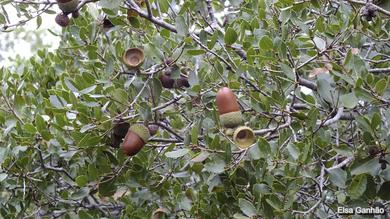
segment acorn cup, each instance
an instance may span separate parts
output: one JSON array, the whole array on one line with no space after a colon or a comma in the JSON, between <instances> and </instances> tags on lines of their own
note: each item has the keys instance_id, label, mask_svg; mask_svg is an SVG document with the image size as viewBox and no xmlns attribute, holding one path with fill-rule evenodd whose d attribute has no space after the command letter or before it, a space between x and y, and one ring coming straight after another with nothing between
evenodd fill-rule
<instances>
[{"instance_id":1,"label":"acorn cup","mask_svg":"<svg viewBox=\"0 0 390 219\"><path fill-rule=\"evenodd\" d=\"M79 0L57 0L58 6L63 12L68 13L74 12L76 10L79 3Z\"/></svg>"},{"instance_id":2,"label":"acorn cup","mask_svg":"<svg viewBox=\"0 0 390 219\"><path fill-rule=\"evenodd\" d=\"M122 149L123 153L129 156L132 156L137 154L148 141L150 137L150 133L147 127L141 124L135 124L130 127L125 137L122 145Z\"/></svg>"},{"instance_id":3,"label":"acorn cup","mask_svg":"<svg viewBox=\"0 0 390 219\"><path fill-rule=\"evenodd\" d=\"M228 88L226 87L222 87L218 92L216 96L216 103L217 107L220 117L221 125L225 127L226 128L233 128L239 126L243 122L242 118L242 114L239 107L235 94Z\"/></svg>"},{"instance_id":4,"label":"acorn cup","mask_svg":"<svg viewBox=\"0 0 390 219\"><path fill-rule=\"evenodd\" d=\"M253 131L251 128L244 126L240 126L234 131L233 136L233 141L242 149L248 148L250 146L255 143L255 136Z\"/></svg>"},{"instance_id":5,"label":"acorn cup","mask_svg":"<svg viewBox=\"0 0 390 219\"><path fill-rule=\"evenodd\" d=\"M140 66L144 61L144 53L143 49L137 48L131 48L127 50L126 50L124 54L123 55L123 62L130 68L136 68Z\"/></svg>"}]
</instances>

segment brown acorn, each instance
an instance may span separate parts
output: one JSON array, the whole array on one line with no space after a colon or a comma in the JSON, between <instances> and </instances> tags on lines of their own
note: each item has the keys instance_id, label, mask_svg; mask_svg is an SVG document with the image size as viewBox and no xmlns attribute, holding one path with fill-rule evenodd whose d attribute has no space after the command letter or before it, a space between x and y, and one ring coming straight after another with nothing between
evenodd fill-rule
<instances>
[{"instance_id":1,"label":"brown acorn","mask_svg":"<svg viewBox=\"0 0 390 219\"><path fill-rule=\"evenodd\" d=\"M113 27L114 27L114 26L110 20L106 18L104 18L103 21L102 25L104 29L109 29Z\"/></svg>"},{"instance_id":2,"label":"brown acorn","mask_svg":"<svg viewBox=\"0 0 390 219\"><path fill-rule=\"evenodd\" d=\"M124 138L126 135L130 126L130 124L126 122L122 122L124 123L119 123L114 125L113 131L114 135L115 135L121 138Z\"/></svg>"},{"instance_id":3,"label":"brown acorn","mask_svg":"<svg viewBox=\"0 0 390 219\"><path fill-rule=\"evenodd\" d=\"M72 18L73 18L77 19L80 15L79 11L75 11L73 12L72 13Z\"/></svg>"},{"instance_id":4,"label":"brown acorn","mask_svg":"<svg viewBox=\"0 0 390 219\"><path fill-rule=\"evenodd\" d=\"M176 80L176 86L177 88L188 87L186 88L190 87L190 85L187 78L183 76L180 76L180 78Z\"/></svg>"},{"instance_id":5,"label":"brown acorn","mask_svg":"<svg viewBox=\"0 0 390 219\"><path fill-rule=\"evenodd\" d=\"M164 73L162 74L161 74L159 78L161 82L162 86L162 87L166 88L171 89L174 87L175 81L174 79L173 79L168 75Z\"/></svg>"},{"instance_id":6,"label":"brown acorn","mask_svg":"<svg viewBox=\"0 0 390 219\"><path fill-rule=\"evenodd\" d=\"M126 135L122 145L122 151L127 155L132 156L138 153L146 143L150 137L150 133L147 127L141 124L135 124L130 127Z\"/></svg>"},{"instance_id":7,"label":"brown acorn","mask_svg":"<svg viewBox=\"0 0 390 219\"><path fill-rule=\"evenodd\" d=\"M135 10L131 9L128 9L127 11L127 15L128 21L131 17L135 17L139 15L138 14Z\"/></svg>"},{"instance_id":8,"label":"brown acorn","mask_svg":"<svg viewBox=\"0 0 390 219\"><path fill-rule=\"evenodd\" d=\"M148 124L148 129L151 136L152 134L152 136L156 134L159 128L159 126L154 124L150 124L149 126Z\"/></svg>"},{"instance_id":9,"label":"brown acorn","mask_svg":"<svg viewBox=\"0 0 390 219\"><path fill-rule=\"evenodd\" d=\"M55 18L55 22L62 27L65 27L69 25L69 20L68 16L63 13L58 14Z\"/></svg>"},{"instance_id":10,"label":"brown acorn","mask_svg":"<svg viewBox=\"0 0 390 219\"><path fill-rule=\"evenodd\" d=\"M227 87L223 87L217 92L216 99L216 103L217 107L220 117L221 124L225 127L230 128L236 127L242 123L242 116L239 105L236 98L235 94L228 88Z\"/></svg>"},{"instance_id":11,"label":"brown acorn","mask_svg":"<svg viewBox=\"0 0 390 219\"><path fill-rule=\"evenodd\" d=\"M79 0L57 0L58 6L63 12L68 13L74 12L76 10L79 3Z\"/></svg>"}]
</instances>

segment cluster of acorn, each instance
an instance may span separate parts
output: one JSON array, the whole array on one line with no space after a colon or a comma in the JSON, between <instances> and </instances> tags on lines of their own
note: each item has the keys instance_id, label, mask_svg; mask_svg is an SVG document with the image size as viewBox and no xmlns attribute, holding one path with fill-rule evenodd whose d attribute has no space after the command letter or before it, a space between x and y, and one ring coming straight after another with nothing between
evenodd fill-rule
<instances>
[{"instance_id":1,"label":"cluster of acorn","mask_svg":"<svg viewBox=\"0 0 390 219\"><path fill-rule=\"evenodd\" d=\"M152 124L146 126L142 124L135 124L131 126L128 122L119 121L115 125L111 134L111 140L110 145L113 147L118 148L122 142L122 151L127 155L132 156L138 153L142 148L149 140L150 136L155 135L158 130L159 126ZM136 69L140 67L144 61L144 51L139 48L130 48L124 52L122 59L125 65L132 69ZM159 77L163 86L163 87L170 88L189 87L187 79L183 76L177 80L171 79L166 72L161 76ZM166 66L173 63L165 62ZM170 86L166 86L168 82Z\"/></svg>"},{"instance_id":2,"label":"cluster of acorn","mask_svg":"<svg viewBox=\"0 0 390 219\"><path fill-rule=\"evenodd\" d=\"M56 23L62 27L64 27L68 26L70 21L68 15L71 14L73 18L77 18L79 17L79 13L77 9L78 3L79 5L79 0L57 0L58 6L60 8L62 12L57 15L55 19Z\"/></svg>"},{"instance_id":3,"label":"cluster of acorn","mask_svg":"<svg viewBox=\"0 0 390 219\"><path fill-rule=\"evenodd\" d=\"M368 21L372 21L372 19L376 17L377 13L377 8L371 3L367 3L362 9L362 16Z\"/></svg>"},{"instance_id":4,"label":"cluster of acorn","mask_svg":"<svg viewBox=\"0 0 390 219\"><path fill-rule=\"evenodd\" d=\"M160 80L163 87L168 89L177 88L190 87L190 85L186 76L182 75L177 79L173 79L171 74L175 71L178 70L179 66L173 63L173 61L169 59L168 59L163 63L167 66L164 70L159 76L159 80ZM138 48L131 48L127 50L126 50L124 54L123 55L123 61L129 68L134 69L139 67L144 61L144 52L142 49Z\"/></svg>"},{"instance_id":5,"label":"cluster of acorn","mask_svg":"<svg viewBox=\"0 0 390 219\"><path fill-rule=\"evenodd\" d=\"M165 61L165 65L169 66L159 75L159 79L161 82L163 87L168 89L177 88L190 87L190 85L187 78L185 76L181 75L180 76L178 79L173 79L172 77L172 73L177 70L180 71L179 66L175 64L172 64L172 60L168 59Z\"/></svg>"},{"instance_id":6,"label":"cluster of acorn","mask_svg":"<svg viewBox=\"0 0 390 219\"><path fill-rule=\"evenodd\" d=\"M226 87L222 87L217 93L216 98L216 103L219 114L220 121L222 126L226 128L225 134L233 136L233 140L237 145L238 147L242 148L246 148L255 143L255 135L252 129L246 126L242 126L243 121L243 117L238 103L235 95L232 90Z\"/></svg>"}]
</instances>

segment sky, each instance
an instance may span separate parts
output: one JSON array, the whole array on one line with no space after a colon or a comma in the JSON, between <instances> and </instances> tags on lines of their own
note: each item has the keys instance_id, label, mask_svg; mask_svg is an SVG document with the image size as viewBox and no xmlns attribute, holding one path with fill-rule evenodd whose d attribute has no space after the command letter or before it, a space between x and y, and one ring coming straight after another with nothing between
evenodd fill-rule
<instances>
[{"instance_id":1,"label":"sky","mask_svg":"<svg viewBox=\"0 0 390 219\"><path fill-rule=\"evenodd\" d=\"M9 59L14 58L18 55L24 58L28 58L35 54L33 53L31 46L32 45L31 40L34 40L35 36L34 31L39 31L41 32L40 36L45 45L48 45L50 50L53 50L59 46L60 37L53 36L48 30L49 29L56 33L61 33L61 28L55 22L55 18L56 14L45 14L45 13L41 15L42 19L42 23L38 30L37 27L37 20L35 19L31 20L22 26L23 31L4 32L0 32L0 66L9 66L12 64ZM17 23L19 21L24 19L22 18L18 18L16 14L16 10L12 7L6 4L5 9L8 14L10 19L13 23ZM55 4L51 9L59 12L58 8ZM10 46L4 46L10 43L14 45Z\"/></svg>"}]
</instances>

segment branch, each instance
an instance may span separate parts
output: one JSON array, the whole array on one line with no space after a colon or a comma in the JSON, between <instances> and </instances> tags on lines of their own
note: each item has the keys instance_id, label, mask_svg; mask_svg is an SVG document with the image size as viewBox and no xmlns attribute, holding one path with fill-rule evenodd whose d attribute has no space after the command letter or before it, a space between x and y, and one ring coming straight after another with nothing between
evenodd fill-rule
<instances>
[{"instance_id":1,"label":"branch","mask_svg":"<svg viewBox=\"0 0 390 219\"><path fill-rule=\"evenodd\" d=\"M340 163L336 165L329 168L325 168L326 171L328 172L335 169L340 168L345 166L354 160L354 157L350 157L348 158L347 158Z\"/></svg>"},{"instance_id":2,"label":"branch","mask_svg":"<svg viewBox=\"0 0 390 219\"><path fill-rule=\"evenodd\" d=\"M334 117L323 122L324 121L319 121L318 120L317 125L323 126L327 126L336 122L339 120L340 120L341 116L343 115L344 107L340 107L337 112L335 116Z\"/></svg>"},{"instance_id":3,"label":"branch","mask_svg":"<svg viewBox=\"0 0 390 219\"><path fill-rule=\"evenodd\" d=\"M213 23L215 22L215 18L213 9L211 4L212 2L212 0L207 0L205 1L206 3L208 12L211 22Z\"/></svg>"},{"instance_id":4,"label":"branch","mask_svg":"<svg viewBox=\"0 0 390 219\"><path fill-rule=\"evenodd\" d=\"M369 72L373 74L390 74L390 67L386 68L378 68L370 69Z\"/></svg>"},{"instance_id":5,"label":"branch","mask_svg":"<svg viewBox=\"0 0 390 219\"><path fill-rule=\"evenodd\" d=\"M377 5L373 4L370 4L374 7L376 7L374 8L383 14L386 15L390 17L390 12ZM365 5L368 3L364 1L354 0L345 0L349 2L349 3L353 3L361 5Z\"/></svg>"},{"instance_id":6,"label":"branch","mask_svg":"<svg viewBox=\"0 0 390 219\"><path fill-rule=\"evenodd\" d=\"M289 115L288 114L287 121L283 124L274 128L270 128L257 130L254 130L254 134L257 135L263 135L269 133L289 127L291 124L291 116ZM290 113L290 107L288 106L286 110L286 112Z\"/></svg>"},{"instance_id":7,"label":"branch","mask_svg":"<svg viewBox=\"0 0 390 219\"><path fill-rule=\"evenodd\" d=\"M177 32L176 28L172 25L168 23L167 23L161 19L159 19L153 16L149 16L149 14L148 13L143 11L139 6L135 4L132 0L127 0L129 1L126 1L127 6L131 7L129 8L131 9L138 13L140 16L148 20L153 23L166 29L171 31L172 32L177 33Z\"/></svg>"}]
</instances>

